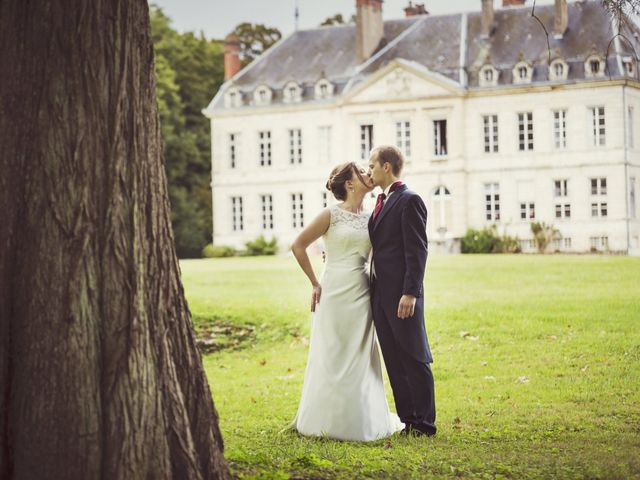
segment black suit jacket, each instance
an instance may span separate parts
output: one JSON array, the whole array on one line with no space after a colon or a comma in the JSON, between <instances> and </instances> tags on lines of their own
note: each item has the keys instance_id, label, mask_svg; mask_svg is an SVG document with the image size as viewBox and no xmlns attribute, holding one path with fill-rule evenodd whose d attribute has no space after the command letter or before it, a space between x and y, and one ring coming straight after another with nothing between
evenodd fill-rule
<instances>
[{"instance_id":1,"label":"black suit jacket","mask_svg":"<svg viewBox=\"0 0 640 480\"><path fill-rule=\"evenodd\" d=\"M374 222L373 215L369 221L369 231L373 253L372 260L375 270L375 283L373 291L374 311L374 321L376 302L382 308L397 341L413 356L420 361L431 362L432 358L427 339L424 318L423 282L428 252L428 245L426 232L427 210L420 196L403 185L390 196ZM416 296L416 305L413 317L403 319L397 318L397 310L400 297L405 294Z\"/></svg>"}]
</instances>

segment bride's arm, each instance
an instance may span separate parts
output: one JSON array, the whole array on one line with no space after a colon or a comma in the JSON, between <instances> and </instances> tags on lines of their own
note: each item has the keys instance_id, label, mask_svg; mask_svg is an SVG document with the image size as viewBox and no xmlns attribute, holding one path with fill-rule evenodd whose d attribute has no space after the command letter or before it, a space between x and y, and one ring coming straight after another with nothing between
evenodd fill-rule
<instances>
[{"instance_id":1,"label":"bride's arm","mask_svg":"<svg viewBox=\"0 0 640 480\"><path fill-rule=\"evenodd\" d=\"M293 243L291 249L300 266L309 279L313 288L311 302L311 311L314 312L316 304L320 302L321 288L315 274L306 250L309 246L326 232L330 223L330 213L329 209L325 209L300 233Z\"/></svg>"}]
</instances>

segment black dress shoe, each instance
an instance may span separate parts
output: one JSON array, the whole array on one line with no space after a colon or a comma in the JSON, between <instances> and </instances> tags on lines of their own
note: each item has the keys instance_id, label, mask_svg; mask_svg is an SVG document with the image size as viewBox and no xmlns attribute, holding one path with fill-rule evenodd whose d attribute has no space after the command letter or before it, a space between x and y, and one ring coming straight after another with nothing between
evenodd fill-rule
<instances>
[{"instance_id":1,"label":"black dress shoe","mask_svg":"<svg viewBox=\"0 0 640 480\"><path fill-rule=\"evenodd\" d=\"M406 436L432 436L436 434L436 430L424 430L414 425L410 424L406 424L405 428L400 432L401 435Z\"/></svg>"}]
</instances>

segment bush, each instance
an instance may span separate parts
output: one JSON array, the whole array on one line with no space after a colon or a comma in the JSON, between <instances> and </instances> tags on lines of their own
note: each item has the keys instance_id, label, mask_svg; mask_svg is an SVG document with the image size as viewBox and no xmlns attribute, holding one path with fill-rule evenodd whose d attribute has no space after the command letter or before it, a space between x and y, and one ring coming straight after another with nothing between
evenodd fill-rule
<instances>
[{"instance_id":1,"label":"bush","mask_svg":"<svg viewBox=\"0 0 640 480\"><path fill-rule=\"evenodd\" d=\"M497 233L497 227L494 225L480 230L472 229L468 229L461 242L461 253L519 253L521 250L519 244L518 239L507 235L501 236Z\"/></svg>"},{"instance_id":2,"label":"bush","mask_svg":"<svg viewBox=\"0 0 640 480\"><path fill-rule=\"evenodd\" d=\"M543 222L535 222L531 224L531 229L534 239L537 248L539 253L545 253L549 244L555 239L560 238L560 232L550 224L547 224Z\"/></svg>"},{"instance_id":3,"label":"bush","mask_svg":"<svg viewBox=\"0 0 640 480\"><path fill-rule=\"evenodd\" d=\"M230 257L235 256L237 252L234 247L228 246L219 246L215 245L211 244L206 245L202 252L202 256L206 258L213 258Z\"/></svg>"},{"instance_id":4,"label":"bush","mask_svg":"<svg viewBox=\"0 0 640 480\"><path fill-rule=\"evenodd\" d=\"M251 256L272 255L276 254L278 249L277 244L277 240L274 236L270 242L266 240L262 234L254 240L245 243L246 247L246 251L242 255Z\"/></svg>"}]
</instances>

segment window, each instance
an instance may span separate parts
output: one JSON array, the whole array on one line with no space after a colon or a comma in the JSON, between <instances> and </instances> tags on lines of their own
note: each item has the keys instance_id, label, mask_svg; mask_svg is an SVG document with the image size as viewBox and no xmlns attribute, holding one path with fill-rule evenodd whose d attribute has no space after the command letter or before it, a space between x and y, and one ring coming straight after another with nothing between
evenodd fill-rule
<instances>
[{"instance_id":1,"label":"window","mask_svg":"<svg viewBox=\"0 0 640 480\"><path fill-rule=\"evenodd\" d=\"M634 76L635 71L632 57L623 57L622 62L623 60L624 71L625 69L626 74L630 76Z\"/></svg>"},{"instance_id":2,"label":"window","mask_svg":"<svg viewBox=\"0 0 640 480\"><path fill-rule=\"evenodd\" d=\"M273 202L272 195L261 195L262 217L262 224L263 230L271 230L274 228L273 219Z\"/></svg>"},{"instance_id":3,"label":"window","mask_svg":"<svg viewBox=\"0 0 640 480\"><path fill-rule=\"evenodd\" d=\"M484 134L484 149L485 153L495 152L493 153L499 152L498 143L498 115L487 115L483 116Z\"/></svg>"},{"instance_id":4,"label":"window","mask_svg":"<svg viewBox=\"0 0 640 480\"><path fill-rule=\"evenodd\" d=\"M488 83L489 83L493 82L494 76L494 74L493 69L489 68L486 68L483 73L484 73L484 80Z\"/></svg>"},{"instance_id":5,"label":"window","mask_svg":"<svg viewBox=\"0 0 640 480\"><path fill-rule=\"evenodd\" d=\"M627 142L628 148L634 148L634 110L633 106L628 106L627 113Z\"/></svg>"},{"instance_id":6,"label":"window","mask_svg":"<svg viewBox=\"0 0 640 480\"><path fill-rule=\"evenodd\" d=\"M591 216L595 218L596 217L607 217L607 203L605 202L592 202L591 205Z\"/></svg>"},{"instance_id":7,"label":"window","mask_svg":"<svg viewBox=\"0 0 640 480\"><path fill-rule=\"evenodd\" d=\"M304 226L303 193L295 193L291 194L292 214L292 228L303 228Z\"/></svg>"},{"instance_id":8,"label":"window","mask_svg":"<svg viewBox=\"0 0 640 480\"><path fill-rule=\"evenodd\" d=\"M267 94L266 90L260 90L258 93L260 102L262 103L266 102L267 98Z\"/></svg>"},{"instance_id":9,"label":"window","mask_svg":"<svg viewBox=\"0 0 640 480\"><path fill-rule=\"evenodd\" d=\"M271 166L271 135L270 131L260 131L259 134L260 165L261 166Z\"/></svg>"},{"instance_id":10,"label":"window","mask_svg":"<svg viewBox=\"0 0 640 480\"><path fill-rule=\"evenodd\" d=\"M597 75L599 73L600 69L600 61L596 59L594 59L589 62L589 64L590 70L593 75Z\"/></svg>"},{"instance_id":11,"label":"window","mask_svg":"<svg viewBox=\"0 0 640 480\"><path fill-rule=\"evenodd\" d=\"M450 191L444 186L439 186L435 191L433 195L433 204L435 213L434 220L434 226L437 232L444 233L450 228L452 222L451 199Z\"/></svg>"},{"instance_id":12,"label":"window","mask_svg":"<svg viewBox=\"0 0 640 480\"><path fill-rule=\"evenodd\" d=\"M318 144L319 164L326 164L330 162L331 156L331 126L320 126L318 129Z\"/></svg>"},{"instance_id":13,"label":"window","mask_svg":"<svg viewBox=\"0 0 640 480\"><path fill-rule=\"evenodd\" d=\"M606 236L592 236L591 238L590 236L590 241L591 249L593 250L608 249L608 237Z\"/></svg>"},{"instance_id":14,"label":"window","mask_svg":"<svg viewBox=\"0 0 640 480\"><path fill-rule=\"evenodd\" d=\"M320 92L320 96L325 99L328 95L328 85L324 84L321 84L319 88Z\"/></svg>"},{"instance_id":15,"label":"window","mask_svg":"<svg viewBox=\"0 0 640 480\"><path fill-rule=\"evenodd\" d=\"M289 142L290 164L302 164L302 135L300 129L289 129Z\"/></svg>"},{"instance_id":16,"label":"window","mask_svg":"<svg viewBox=\"0 0 640 480\"><path fill-rule=\"evenodd\" d=\"M535 219L535 203L533 202L521 202L520 205L520 215L521 219L525 220L528 219Z\"/></svg>"},{"instance_id":17,"label":"window","mask_svg":"<svg viewBox=\"0 0 640 480\"><path fill-rule=\"evenodd\" d=\"M323 208L327 208L328 204L328 199L327 192L325 191L323 191L321 195L322 202Z\"/></svg>"},{"instance_id":18,"label":"window","mask_svg":"<svg viewBox=\"0 0 640 480\"><path fill-rule=\"evenodd\" d=\"M327 99L331 97L333 93L334 89L333 85L329 81L325 79L321 79L320 81L316 83L314 90L315 98L318 99Z\"/></svg>"},{"instance_id":19,"label":"window","mask_svg":"<svg viewBox=\"0 0 640 480\"><path fill-rule=\"evenodd\" d=\"M560 219L567 219L571 218L571 208L570 204L566 203L567 204L556 204L555 207L555 218Z\"/></svg>"},{"instance_id":20,"label":"window","mask_svg":"<svg viewBox=\"0 0 640 480\"><path fill-rule=\"evenodd\" d=\"M553 129L554 145L556 149L563 149L567 147L566 134L566 110L557 110L553 111L554 118L553 125Z\"/></svg>"},{"instance_id":21,"label":"window","mask_svg":"<svg viewBox=\"0 0 640 480\"><path fill-rule=\"evenodd\" d=\"M590 109L591 113L592 123L593 146L605 146L605 109L603 105L598 107L593 107Z\"/></svg>"},{"instance_id":22,"label":"window","mask_svg":"<svg viewBox=\"0 0 640 480\"><path fill-rule=\"evenodd\" d=\"M630 217L632 218L636 218L637 213L636 212L636 178L631 176L630 181L629 197L630 203Z\"/></svg>"},{"instance_id":23,"label":"window","mask_svg":"<svg viewBox=\"0 0 640 480\"><path fill-rule=\"evenodd\" d=\"M238 160L240 133L229 133L229 165L231 169L235 169L237 165Z\"/></svg>"},{"instance_id":24,"label":"window","mask_svg":"<svg viewBox=\"0 0 640 480\"><path fill-rule=\"evenodd\" d=\"M519 148L520 151L526 151L533 150L534 143L533 134L532 112L526 112L524 113L518 113Z\"/></svg>"},{"instance_id":25,"label":"window","mask_svg":"<svg viewBox=\"0 0 640 480\"><path fill-rule=\"evenodd\" d=\"M563 77L564 75L564 64L560 62L556 62L553 66L554 72L555 77L559 79Z\"/></svg>"},{"instance_id":26,"label":"window","mask_svg":"<svg viewBox=\"0 0 640 480\"><path fill-rule=\"evenodd\" d=\"M566 237L562 239L564 248L567 249L571 248L572 244L572 240L570 237Z\"/></svg>"},{"instance_id":27,"label":"window","mask_svg":"<svg viewBox=\"0 0 640 480\"><path fill-rule=\"evenodd\" d=\"M607 181L606 177L601 177L599 178L590 178L591 190L591 195L607 195Z\"/></svg>"},{"instance_id":28,"label":"window","mask_svg":"<svg viewBox=\"0 0 640 480\"><path fill-rule=\"evenodd\" d=\"M447 156L447 120L437 120L433 122L434 126L434 156Z\"/></svg>"},{"instance_id":29,"label":"window","mask_svg":"<svg viewBox=\"0 0 640 480\"><path fill-rule=\"evenodd\" d=\"M493 221L500 221L500 208L499 187L499 183L488 183L484 184L485 194L485 202L486 220Z\"/></svg>"},{"instance_id":30,"label":"window","mask_svg":"<svg viewBox=\"0 0 640 480\"><path fill-rule=\"evenodd\" d=\"M232 227L233 231L243 231L243 198L239 196L235 196L231 197L232 209Z\"/></svg>"},{"instance_id":31,"label":"window","mask_svg":"<svg viewBox=\"0 0 640 480\"><path fill-rule=\"evenodd\" d=\"M536 244L534 240L532 239L521 239L523 240L519 240L519 244L522 251L532 251L536 249Z\"/></svg>"},{"instance_id":32,"label":"window","mask_svg":"<svg viewBox=\"0 0 640 480\"><path fill-rule=\"evenodd\" d=\"M527 67L523 66L522 66L518 68L518 74L519 78L523 80L527 79L528 73L528 71Z\"/></svg>"},{"instance_id":33,"label":"window","mask_svg":"<svg viewBox=\"0 0 640 480\"><path fill-rule=\"evenodd\" d=\"M404 154L407 158L411 156L411 127L409 121L401 121L395 123L396 129L396 145Z\"/></svg>"},{"instance_id":34,"label":"window","mask_svg":"<svg viewBox=\"0 0 640 480\"><path fill-rule=\"evenodd\" d=\"M498 70L490 64L485 64L487 65L482 66L479 73L479 86L493 86L497 85L497 81L499 74Z\"/></svg>"},{"instance_id":35,"label":"window","mask_svg":"<svg viewBox=\"0 0 640 480\"><path fill-rule=\"evenodd\" d=\"M360 140L361 160L368 160L370 152L373 147L373 125L360 125Z\"/></svg>"},{"instance_id":36,"label":"window","mask_svg":"<svg viewBox=\"0 0 640 480\"><path fill-rule=\"evenodd\" d=\"M566 179L562 179L560 180L555 180L554 183L554 196L557 197L567 197L568 195L568 180Z\"/></svg>"}]
</instances>

